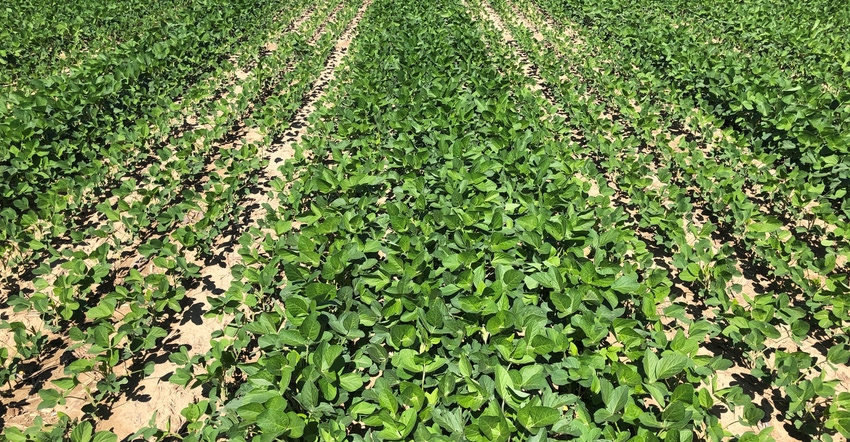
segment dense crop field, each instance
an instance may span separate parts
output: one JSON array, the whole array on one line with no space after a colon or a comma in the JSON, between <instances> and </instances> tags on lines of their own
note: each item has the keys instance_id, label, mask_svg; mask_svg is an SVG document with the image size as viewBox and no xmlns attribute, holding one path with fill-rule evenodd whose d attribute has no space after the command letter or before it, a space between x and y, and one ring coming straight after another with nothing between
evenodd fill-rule
<instances>
[{"instance_id":1,"label":"dense crop field","mask_svg":"<svg viewBox=\"0 0 850 442\"><path fill-rule=\"evenodd\" d=\"M0 441L238 440L595 441L830 441L850 438L850 71L850 9L835 1L591 0L207 0L95 1L13 0L0 15Z\"/></svg>"}]
</instances>

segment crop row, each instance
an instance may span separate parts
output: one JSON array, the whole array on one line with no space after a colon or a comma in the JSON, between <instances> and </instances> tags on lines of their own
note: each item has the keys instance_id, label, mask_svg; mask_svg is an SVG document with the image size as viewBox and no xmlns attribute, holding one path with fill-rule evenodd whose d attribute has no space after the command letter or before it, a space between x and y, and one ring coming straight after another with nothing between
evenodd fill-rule
<instances>
[{"instance_id":1,"label":"crop row","mask_svg":"<svg viewBox=\"0 0 850 442\"><path fill-rule=\"evenodd\" d=\"M657 99L665 95L660 91L642 96L639 80L612 76L605 69L612 59L574 51L586 36L568 40L549 26L534 7L524 2L523 13L534 18L543 34L536 40L531 31L514 23L512 29L561 104L571 126L580 134L589 149L584 154L597 159L609 184L619 191L613 195L618 203L630 208L643 235L665 268L671 269L679 285L687 286L694 296L664 314L688 324L694 317L694 302L711 315L730 360L737 354L748 357L744 366L755 377L784 390L787 380L783 373L791 367L813 387L792 388L779 392L779 401L787 403L786 418L815 432L836 424L844 416L846 404L832 407L832 418L811 412L838 395L827 380L836 373L828 368L814 368L816 358L803 352L788 351L770 362L768 356L783 340L803 341L811 339L813 329L824 330L829 364L846 365L845 321L846 273L835 259L847 254L846 237L840 230L812 248L804 239L812 225L787 227L759 206L759 201L746 191L746 179L723 156L716 154L715 148L735 149L730 141L690 132L691 141L674 140L666 134L687 128L689 121L698 121L704 116L695 108L667 111L675 105ZM496 2L505 18L516 13L503 2ZM742 270L748 275L772 282L766 287L744 277ZM745 402L744 413L754 406Z\"/></svg>"},{"instance_id":2,"label":"crop row","mask_svg":"<svg viewBox=\"0 0 850 442\"><path fill-rule=\"evenodd\" d=\"M32 14L29 24L49 27L43 38L14 34L20 49L41 46L70 54L66 63L17 64L0 113L0 171L11 178L0 184L0 276L12 316L0 323L0 334L15 347L0 348L0 380L6 397L32 402L25 391L38 392L38 410L55 409L59 418L4 428L0 440L115 440L108 417L119 405L133 404L142 383L157 379L196 398L183 409L180 429L156 417L129 438L204 440L637 440L771 440L782 421L788 434L807 439L850 436L850 396L837 377L850 360L850 306L846 139L846 61L832 54L844 37L817 39L802 32L810 25L830 36L847 21L844 13L817 20L829 1L811 0L811 11L777 4L778 15L801 13L801 21L761 32L755 21L768 0L726 8L710 2L590 2L581 0L277 1L155 3L156 14L133 20L141 4L82 5L76 20L80 35L60 26L70 12ZM214 332L192 325L197 316L225 324ZM80 24L79 19L108 13L116 22Z\"/></svg>"},{"instance_id":3,"label":"crop row","mask_svg":"<svg viewBox=\"0 0 850 442\"><path fill-rule=\"evenodd\" d=\"M616 115L617 121L611 125L643 159L622 161L623 144L603 148L612 163L603 164L610 170L623 170L624 188L640 186L629 194L636 201L646 200L644 188L651 184L647 179L675 184L675 188L665 187L666 198L691 192L695 198L687 198L719 229L740 245L735 252L754 262L766 266L770 278L790 278L808 302L827 292L837 302L842 298L844 278L841 268L845 266L848 251L847 224L842 213L836 213L824 204L818 204L817 197L802 197L813 185L809 183L795 189L787 188L791 183L764 172L752 164L764 163L771 158L742 151L736 131L723 130L723 137L713 135L722 125L696 108L684 106L672 93L672 100L662 100L664 83L652 88L639 78L608 75L613 53L581 60L567 49L561 49L555 57L581 70L580 85L561 83L565 71L541 56L536 59L541 66L549 65L550 84L560 84L565 102L580 100L588 87L606 100L598 108L589 112L591 118L607 112ZM679 215L690 211L688 207L676 207L677 214L666 215L669 208L645 205L639 212L650 224L679 219ZM799 206L787 208L765 203L764 193L781 194L782 190L792 195L791 203ZM679 131L694 121L701 122L692 133L690 142L687 137L674 141L659 139L659 135ZM811 314L826 315L816 301L810 308ZM840 323L841 318L823 321L822 327ZM585 125L592 132L594 124L589 121ZM638 173L633 179L627 176L631 173ZM579 94L566 95L577 89ZM664 168L658 164L676 166Z\"/></svg>"},{"instance_id":4,"label":"crop row","mask_svg":"<svg viewBox=\"0 0 850 442\"><path fill-rule=\"evenodd\" d=\"M191 408L205 437L353 440L544 440L547 436L618 439L632 434L648 440L657 437L687 437L709 420L714 396L699 382L724 363L722 358L696 354L702 337L720 332L704 320L692 322L689 334L666 335L655 310L670 288L665 271L651 268L651 257L621 208L612 207L580 176L600 177L591 160L575 156L580 146L559 139L564 124L547 118L549 106L525 87L528 81L495 31L485 24L480 5L441 1L424 4L379 0L369 7L347 61L327 97L334 107L319 107L310 133L296 152L296 160L281 167L286 179L273 186L280 205L241 240L244 264L234 268L235 283L225 297L255 300L247 314L236 301L224 309L236 317L205 362L238 383L222 409L206 402ZM191 367L201 383L210 377Z\"/></svg>"},{"instance_id":5,"label":"crop row","mask_svg":"<svg viewBox=\"0 0 850 442\"><path fill-rule=\"evenodd\" d=\"M69 234L67 226L83 221L80 214L90 214L122 177L150 164L165 137L180 130L173 124L180 114L181 102L197 96L207 96L221 86L203 79L222 79L235 70L231 56L251 53L275 25L275 12L284 8L279 2L257 4L247 2L229 2L225 7L209 4L217 13L199 13L199 19L190 23L177 20L169 24L166 36L149 33L123 43L113 50L85 61L66 74L55 74L30 80L25 87L6 88L0 96L0 170L5 178L0 185L0 253L11 267L41 255L52 240Z\"/></svg>"},{"instance_id":6,"label":"crop row","mask_svg":"<svg viewBox=\"0 0 850 442\"><path fill-rule=\"evenodd\" d=\"M783 65L783 54L742 51L735 40L712 34L712 30L688 25L670 17L668 7L652 0L641 2L640 7L630 4L610 2L603 5L592 2L547 0L539 3L554 17L567 19L585 26L593 35L588 41L593 47L612 55L617 62L606 67L610 74L640 80L642 87L666 91L679 98L685 111L697 106L720 121L722 127L735 130L737 146L747 148L760 157L782 184L769 202L782 206L786 195L794 195L800 200L817 202L822 209L833 213L846 222L848 218L846 190L850 181L850 170L846 161L848 150L847 123L850 110L846 80L848 65L840 44L830 39L816 37L818 29L804 29L790 25L780 28L794 33L787 40L801 40L821 48L819 52L837 53L840 60L827 61L819 68L808 69L805 76ZM739 8L728 8L721 16L733 24L748 20L757 20L757 16L735 15ZM825 26L834 18L840 26L842 13L825 21ZM813 2L825 6L830 2Z\"/></svg>"},{"instance_id":7,"label":"crop row","mask_svg":"<svg viewBox=\"0 0 850 442\"><path fill-rule=\"evenodd\" d=\"M83 417L73 410L66 412L83 421L78 425L99 428L97 424L106 410L135 383L154 372L162 340L175 334L173 329L193 300L187 298L187 289L202 284L201 267L226 240L225 234L239 225L242 202L252 190L264 165L263 153L271 142L282 137L286 123L315 79L352 11L334 2L324 2L311 7L312 12L298 28L274 38L275 50L261 55L237 85L233 85L199 111L198 115L210 115L210 121L199 121L157 151L159 160L136 175L125 177L111 199L97 206L107 220L106 224L91 228L36 270L35 293L12 294L10 303L18 309L39 312L48 330L28 329L20 322L5 323L13 331L18 349L7 353L4 363L5 381L26 386L26 380L14 377L18 367L30 366L50 356L42 353L45 335L62 331L59 337L69 351L80 348L69 361L61 362L49 386L38 391L42 401L38 408L62 408L68 398L83 399ZM293 3L275 25L284 27L305 10L303 4ZM67 414L55 427L61 432L71 431ZM24 433L36 435L45 431L38 422ZM24 434L10 426L6 437ZM242 140L228 140L234 134L241 134ZM269 114L275 120L267 124Z\"/></svg>"},{"instance_id":8,"label":"crop row","mask_svg":"<svg viewBox=\"0 0 850 442\"><path fill-rule=\"evenodd\" d=\"M146 34L167 35L168 25L180 20L195 19L198 14L209 13L211 4L192 3L169 0L149 2L103 2L83 1L72 4L50 0L15 0L0 11L0 38L5 42L0 54L0 66L4 67L0 75L0 86L24 85L28 80L66 71L90 58L112 51L113 47Z\"/></svg>"}]
</instances>

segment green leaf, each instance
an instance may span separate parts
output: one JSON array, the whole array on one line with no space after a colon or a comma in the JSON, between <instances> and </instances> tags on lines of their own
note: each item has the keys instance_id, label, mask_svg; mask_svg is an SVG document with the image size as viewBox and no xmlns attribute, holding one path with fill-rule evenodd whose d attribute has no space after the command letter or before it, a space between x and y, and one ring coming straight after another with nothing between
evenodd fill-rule
<instances>
[{"instance_id":1,"label":"green leaf","mask_svg":"<svg viewBox=\"0 0 850 442\"><path fill-rule=\"evenodd\" d=\"M103 202L95 206L102 213L106 215L108 220L113 221L119 221L120 217L119 213L114 210L107 202Z\"/></svg>"},{"instance_id":2,"label":"green leaf","mask_svg":"<svg viewBox=\"0 0 850 442\"><path fill-rule=\"evenodd\" d=\"M343 373L339 378L340 387L349 392L353 392L359 390L363 385L363 381L362 376L358 373Z\"/></svg>"},{"instance_id":3,"label":"green leaf","mask_svg":"<svg viewBox=\"0 0 850 442\"><path fill-rule=\"evenodd\" d=\"M318 320L318 314L314 313L304 319L299 329L299 333L303 339L307 342L315 342L319 335L321 331L321 326Z\"/></svg>"},{"instance_id":4,"label":"green leaf","mask_svg":"<svg viewBox=\"0 0 850 442\"><path fill-rule=\"evenodd\" d=\"M30 439L19 429L13 426L8 426L3 429L3 436L10 442L26 442Z\"/></svg>"},{"instance_id":5,"label":"green leaf","mask_svg":"<svg viewBox=\"0 0 850 442\"><path fill-rule=\"evenodd\" d=\"M623 409L627 403L629 398L629 386L619 386L611 391L609 397L605 398L606 408L611 414L616 413Z\"/></svg>"},{"instance_id":6,"label":"green leaf","mask_svg":"<svg viewBox=\"0 0 850 442\"><path fill-rule=\"evenodd\" d=\"M507 329L511 329L514 325L514 315L508 311L500 311L490 318L485 325L485 329L492 335L496 335Z\"/></svg>"},{"instance_id":7,"label":"green leaf","mask_svg":"<svg viewBox=\"0 0 850 442\"><path fill-rule=\"evenodd\" d=\"M426 398L424 390L416 384L408 382L402 383L402 384L400 397L401 403L417 411L420 411L426 402Z\"/></svg>"},{"instance_id":8,"label":"green leaf","mask_svg":"<svg viewBox=\"0 0 850 442\"><path fill-rule=\"evenodd\" d=\"M830 414L825 423L825 426L840 433L844 438L850 438L850 411L838 410Z\"/></svg>"},{"instance_id":9,"label":"green leaf","mask_svg":"<svg viewBox=\"0 0 850 442\"><path fill-rule=\"evenodd\" d=\"M671 397L672 401L680 400L686 404L692 404L694 400L694 393L695 391L693 385L687 383L683 383L676 387Z\"/></svg>"},{"instance_id":10,"label":"green leaf","mask_svg":"<svg viewBox=\"0 0 850 442\"><path fill-rule=\"evenodd\" d=\"M703 388L698 391L698 398L700 407L704 409L704 410L708 410L712 408L714 404L714 402L710 392L707 389Z\"/></svg>"},{"instance_id":11,"label":"green leaf","mask_svg":"<svg viewBox=\"0 0 850 442\"><path fill-rule=\"evenodd\" d=\"M445 430L452 433L463 434L464 426L461 416L460 418L460 410L449 411L441 407L436 407L432 412L432 417L433 421Z\"/></svg>"},{"instance_id":12,"label":"green leaf","mask_svg":"<svg viewBox=\"0 0 850 442\"><path fill-rule=\"evenodd\" d=\"M661 358L655 370L655 379L662 380L678 375L688 364L691 359L684 355L676 353L669 353Z\"/></svg>"},{"instance_id":13,"label":"green leaf","mask_svg":"<svg viewBox=\"0 0 850 442\"><path fill-rule=\"evenodd\" d=\"M334 286L329 284L321 283L314 282L309 284L305 287L305 295L311 299L324 300L333 298L336 290Z\"/></svg>"},{"instance_id":14,"label":"green leaf","mask_svg":"<svg viewBox=\"0 0 850 442\"><path fill-rule=\"evenodd\" d=\"M328 372L333 366L344 350L342 346L338 345L328 345L326 341L320 344L320 351L317 349L317 354L321 354L320 364L318 368L323 372Z\"/></svg>"},{"instance_id":15,"label":"green leaf","mask_svg":"<svg viewBox=\"0 0 850 442\"><path fill-rule=\"evenodd\" d=\"M662 420L666 422L673 423L678 423L685 419L685 407L683 403L679 401L673 401L666 407L662 413Z\"/></svg>"},{"instance_id":16,"label":"green leaf","mask_svg":"<svg viewBox=\"0 0 850 442\"><path fill-rule=\"evenodd\" d=\"M282 329L278 334L278 338L282 344L290 346L299 346L309 344L307 343L311 342L304 338L300 332L294 330Z\"/></svg>"},{"instance_id":17,"label":"green leaf","mask_svg":"<svg viewBox=\"0 0 850 442\"><path fill-rule=\"evenodd\" d=\"M765 412L754 404L750 402L745 405L742 419L745 424L749 426L754 426L765 417Z\"/></svg>"},{"instance_id":18,"label":"green leaf","mask_svg":"<svg viewBox=\"0 0 850 442\"><path fill-rule=\"evenodd\" d=\"M182 386L186 386L193 378L193 374L184 368L177 368L174 372L169 378L168 381L177 385Z\"/></svg>"},{"instance_id":19,"label":"green leaf","mask_svg":"<svg viewBox=\"0 0 850 442\"><path fill-rule=\"evenodd\" d=\"M454 271L461 266L460 255L458 254L448 254L441 260L441 265L445 267L451 271Z\"/></svg>"},{"instance_id":20,"label":"green leaf","mask_svg":"<svg viewBox=\"0 0 850 442\"><path fill-rule=\"evenodd\" d=\"M473 372L472 366L465 354L461 353L459 360L458 365L459 370L462 376L467 377L471 377Z\"/></svg>"},{"instance_id":21,"label":"green leaf","mask_svg":"<svg viewBox=\"0 0 850 442\"><path fill-rule=\"evenodd\" d=\"M397 324L392 327L390 331L391 343L396 349L410 347L415 342L416 336L416 330L412 325L406 324Z\"/></svg>"},{"instance_id":22,"label":"green leaf","mask_svg":"<svg viewBox=\"0 0 850 442\"><path fill-rule=\"evenodd\" d=\"M512 290L520 286L526 276L521 272L515 269L511 269L506 271L502 278L502 280L508 290Z\"/></svg>"},{"instance_id":23,"label":"green leaf","mask_svg":"<svg viewBox=\"0 0 850 442\"><path fill-rule=\"evenodd\" d=\"M110 431L98 431L94 436L92 442L117 442L118 438L116 434Z\"/></svg>"},{"instance_id":24,"label":"green leaf","mask_svg":"<svg viewBox=\"0 0 850 442\"><path fill-rule=\"evenodd\" d=\"M59 404L64 404L65 401L61 394L55 389L42 389L38 391L38 394L43 401L38 405L37 409L41 410L47 408L52 408Z\"/></svg>"},{"instance_id":25,"label":"green leaf","mask_svg":"<svg viewBox=\"0 0 850 442\"><path fill-rule=\"evenodd\" d=\"M318 404L319 397L319 393L318 389L313 382L307 381L303 386L298 396L299 400L303 406L309 410L314 409Z\"/></svg>"},{"instance_id":26,"label":"green leaf","mask_svg":"<svg viewBox=\"0 0 850 442\"><path fill-rule=\"evenodd\" d=\"M510 435L510 430L506 421L503 417L497 416L491 416L483 415L478 420L478 427L482 434L490 441L498 441L502 442L507 441Z\"/></svg>"},{"instance_id":27,"label":"green leaf","mask_svg":"<svg viewBox=\"0 0 850 442\"><path fill-rule=\"evenodd\" d=\"M377 409L377 406L375 404L368 402L359 402L350 407L349 413L354 417L370 415L374 413Z\"/></svg>"},{"instance_id":28,"label":"green leaf","mask_svg":"<svg viewBox=\"0 0 850 442\"><path fill-rule=\"evenodd\" d=\"M91 423L84 421L77 425L72 431L70 436L71 442L90 442L92 438L93 430Z\"/></svg>"},{"instance_id":29,"label":"green leaf","mask_svg":"<svg viewBox=\"0 0 850 442\"><path fill-rule=\"evenodd\" d=\"M648 347L645 351L644 356L642 360L644 370L648 379L650 383L655 382L657 379L656 373L657 371L659 360L655 353Z\"/></svg>"},{"instance_id":30,"label":"green leaf","mask_svg":"<svg viewBox=\"0 0 850 442\"><path fill-rule=\"evenodd\" d=\"M700 279L701 270L699 265L695 263L689 263L684 270L679 273L679 278L683 281L688 282L692 282Z\"/></svg>"},{"instance_id":31,"label":"green leaf","mask_svg":"<svg viewBox=\"0 0 850 442\"><path fill-rule=\"evenodd\" d=\"M637 281L638 278L636 274L627 274L620 277L611 285L611 289L624 294L632 294L638 291L640 285Z\"/></svg>"},{"instance_id":32,"label":"green leaf","mask_svg":"<svg viewBox=\"0 0 850 442\"><path fill-rule=\"evenodd\" d=\"M669 394L669 392L664 384L660 382L654 382L652 383L643 383L644 387L650 394L657 403L663 408L667 402L667 398Z\"/></svg>"},{"instance_id":33,"label":"green leaf","mask_svg":"<svg viewBox=\"0 0 850 442\"><path fill-rule=\"evenodd\" d=\"M517 223L523 230L528 231L532 231L536 229L541 225L537 216L532 214L529 214L524 216L517 219Z\"/></svg>"},{"instance_id":34,"label":"green leaf","mask_svg":"<svg viewBox=\"0 0 850 442\"><path fill-rule=\"evenodd\" d=\"M257 416L257 424L264 435L271 437L275 437L283 434L290 428L290 420L288 414L284 412L284 406L281 401L277 401L276 398L271 400L266 404L268 408Z\"/></svg>"},{"instance_id":35,"label":"green leaf","mask_svg":"<svg viewBox=\"0 0 850 442\"><path fill-rule=\"evenodd\" d=\"M827 360L832 363L842 365L847 363L850 358L850 351L848 351L846 344L837 344L829 348L827 355Z\"/></svg>"},{"instance_id":36,"label":"green leaf","mask_svg":"<svg viewBox=\"0 0 850 442\"><path fill-rule=\"evenodd\" d=\"M594 422L602 424L606 422L617 422L621 416L617 414L611 412L607 409L603 408L598 408L594 413L593 418Z\"/></svg>"},{"instance_id":37,"label":"green leaf","mask_svg":"<svg viewBox=\"0 0 850 442\"><path fill-rule=\"evenodd\" d=\"M509 387L514 389L514 385L512 380L507 369L500 365L495 366L495 377L496 389L501 397L505 399L509 399Z\"/></svg>"},{"instance_id":38,"label":"green leaf","mask_svg":"<svg viewBox=\"0 0 850 442\"><path fill-rule=\"evenodd\" d=\"M554 408L542 406L527 406L517 411L517 421L524 427L529 430L552 425L558 421L561 417L561 413Z\"/></svg>"},{"instance_id":39,"label":"green leaf","mask_svg":"<svg viewBox=\"0 0 850 442\"><path fill-rule=\"evenodd\" d=\"M150 328L144 337L144 344L146 349L150 349L156 347L156 340L167 336L168 332L164 329L157 326L155 326Z\"/></svg>"},{"instance_id":40,"label":"green leaf","mask_svg":"<svg viewBox=\"0 0 850 442\"><path fill-rule=\"evenodd\" d=\"M54 385L67 392L74 388L78 383L75 378L62 378L51 381Z\"/></svg>"},{"instance_id":41,"label":"green leaf","mask_svg":"<svg viewBox=\"0 0 850 442\"><path fill-rule=\"evenodd\" d=\"M116 304L116 300L113 298L105 298L99 302L96 306L90 309L86 313L86 318L93 320L97 320L110 317L112 316L115 310Z\"/></svg>"},{"instance_id":42,"label":"green leaf","mask_svg":"<svg viewBox=\"0 0 850 442\"><path fill-rule=\"evenodd\" d=\"M398 410L398 403L396 398L390 388L385 385L378 393L378 400L380 408L389 411L391 415L395 415Z\"/></svg>"},{"instance_id":43,"label":"green leaf","mask_svg":"<svg viewBox=\"0 0 850 442\"><path fill-rule=\"evenodd\" d=\"M750 224L747 228L748 231L760 233L767 233L775 231L782 227L782 222L774 217L765 217L765 220L762 222L757 222Z\"/></svg>"},{"instance_id":44,"label":"green leaf","mask_svg":"<svg viewBox=\"0 0 850 442\"><path fill-rule=\"evenodd\" d=\"M422 371L423 367L417 363L414 359L417 355L417 352L411 349L402 349L394 354L392 357L392 364L396 367L401 368L412 373L417 373Z\"/></svg>"}]
</instances>

